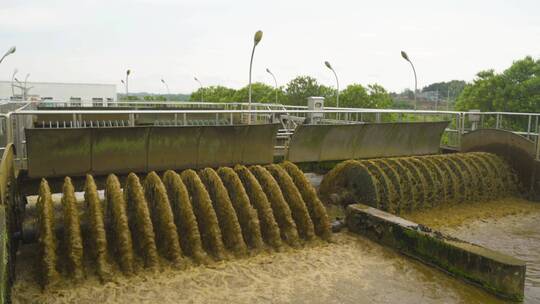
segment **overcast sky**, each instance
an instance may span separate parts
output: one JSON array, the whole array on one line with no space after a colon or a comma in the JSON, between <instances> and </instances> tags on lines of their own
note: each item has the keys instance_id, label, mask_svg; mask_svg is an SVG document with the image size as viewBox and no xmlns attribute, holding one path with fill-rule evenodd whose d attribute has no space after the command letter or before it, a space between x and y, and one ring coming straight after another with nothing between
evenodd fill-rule
<instances>
[{"instance_id":1,"label":"overcast sky","mask_svg":"<svg viewBox=\"0 0 540 304\"><path fill-rule=\"evenodd\" d=\"M131 68L130 91L166 92L160 78L167 81L172 92L188 93L198 87L192 76L197 76L206 85L224 85L238 88L247 84L250 55L254 31L261 29L265 34L255 53L253 80L272 84L272 80L264 69L268 67L273 71L281 85L298 75L310 75L327 85L334 85L333 74L322 64L326 60L330 61L339 75L343 87L352 83L378 83L395 92L414 85L411 68L400 56L400 50L406 50L416 66L419 78L419 87L435 82L456 79L472 80L479 70L492 68L499 71L507 67L515 60L528 55L540 58L540 0L517 0L387 1L251 0L222 1L218 0L148 0L110 1L94 0L0 0L0 53L16 44L17 52L0 64L0 79L10 79L15 67L21 74L32 73L29 79L35 81L115 83L122 92L120 81L127 68Z\"/></svg>"}]
</instances>

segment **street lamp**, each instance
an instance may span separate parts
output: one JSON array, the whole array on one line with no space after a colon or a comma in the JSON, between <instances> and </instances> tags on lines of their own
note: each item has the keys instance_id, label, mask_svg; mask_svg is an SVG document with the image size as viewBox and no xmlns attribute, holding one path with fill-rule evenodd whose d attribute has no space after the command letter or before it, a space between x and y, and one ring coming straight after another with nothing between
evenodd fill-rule
<instances>
[{"instance_id":1,"label":"street lamp","mask_svg":"<svg viewBox=\"0 0 540 304\"><path fill-rule=\"evenodd\" d=\"M162 77L161 82L166 86L167 94L169 95L167 96L166 100L168 100L168 96L170 95L170 93L168 85Z\"/></svg>"},{"instance_id":2,"label":"street lamp","mask_svg":"<svg viewBox=\"0 0 540 304\"><path fill-rule=\"evenodd\" d=\"M128 81L130 73L131 75L131 71L129 68L126 72L125 88L126 90L126 99L129 100L128 82Z\"/></svg>"},{"instance_id":3,"label":"street lamp","mask_svg":"<svg viewBox=\"0 0 540 304\"><path fill-rule=\"evenodd\" d=\"M12 75L11 81L11 85L12 93L13 98L15 98L14 82L15 76L18 72L18 69L14 69L14 71Z\"/></svg>"},{"instance_id":4,"label":"street lamp","mask_svg":"<svg viewBox=\"0 0 540 304\"><path fill-rule=\"evenodd\" d=\"M274 81L275 85L275 103L278 104L278 88L277 81L275 75L268 69L270 68L266 68L266 72L270 74L272 77Z\"/></svg>"},{"instance_id":5,"label":"street lamp","mask_svg":"<svg viewBox=\"0 0 540 304\"><path fill-rule=\"evenodd\" d=\"M4 58L11 54L15 53L16 49L16 47L14 46L10 48L0 59L0 63L2 62Z\"/></svg>"},{"instance_id":6,"label":"street lamp","mask_svg":"<svg viewBox=\"0 0 540 304\"><path fill-rule=\"evenodd\" d=\"M27 85L27 81L30 75L28 72L25 78L24 85L24 98L23 98L26 102L27 96L27 90L28 92Z\"/></svg>"},{"instance_id":7,"label":"street lamp","mask_svg":"<svg viewBox=\"0 0 540 304\"><path fill-rule=\"evenodd\" d=\"M199 83L201 92L201 102L204 102L204 89L202 84L200 80L196 77L194 77L194 80Z\"/></svg>"},{"instance_id":8,"label":"street lamp","mask_svg":"<svg viewBox=\"0 0 540 304\"><path fill-rule=\"evenodd\" d=\"M248 124L252 123L251 122L251 110L252 88L251 84L252 78L252 66L255 49L258 44L262 39L263 35L263 32L259 30L255 33L254 38L254 42L250 61L249 74L248 98L248 112L249 110L248 119Z\"/></svg>"},{"instance_id":9,"label":"street lamp","mask_svg":"<svg viewBox=\"0 0 540 304\"><path fill-rule=\"evenodd\" d=\"M336 79L337 90L336 91L336 107L339 108L339 80L337 74L331 65L328 61L325 61L324 63L326 67L332 71Z\"/></svg>"},{"instance_id":10,"label":"street lamp","mask_svg":"<svg viewBox=\"0 0 540 304\"><path fill-rule=\"evenodd\" d=\"M414 100L414 108L416 111L417 107L417 77L416 73L415 68L412 62L405 51L401 51L401 55L405 60L409 62L413 70L415 81Z\"/></svg>"}]
</instances>

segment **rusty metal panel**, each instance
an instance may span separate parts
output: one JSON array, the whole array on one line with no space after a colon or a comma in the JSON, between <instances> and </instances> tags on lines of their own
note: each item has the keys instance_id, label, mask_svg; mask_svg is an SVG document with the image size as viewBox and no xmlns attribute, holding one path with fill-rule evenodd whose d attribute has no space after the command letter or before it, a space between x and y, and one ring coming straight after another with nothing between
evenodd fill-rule
<instances>
[{"instance_id":1,"label":"rusty metal panel","mask_svg":"<svg viewBox=\"0 0 540 304\"><path fill-rule=\"evenodd\" d=\"M147 146L149 129L144 127L130 127L126 128L92 128L92 168L94 173L99 174L141 172L147 171Z\"/></svg>"},{"instance_id":2,"label":"rusty metal panel","mask_svg":"<svg viewBox=\"0 0 540 304\"><path fill-rule=\"evenodd\" d=\"M149 134L148 153L148 169L160 171L170 169L178 169L193 168L197 167L198 148L201 131L201 127L152 127Z\"/></svg>"},{"instance_id":3,"label":"rusty metal panel","mask_svg":"<svg viewBox=\"0 0 540 304\"><path fill-rule=\"evenodd\" d=\"M393 123L375 123L331 125L302 125L297 128L291 140L287 154L287 159L294 162L330 161L357 158L364 158L432 154L438 152L442 134L448 122L415 122Z\"/></svg>"},{"instance_id":4,"label":"rusty metal panel","mask_svg":"<svg viewBox=\"0 0 540 304\"><path fill-rule=\"evenodd\" d=\"M25 129L28 158L28 174L31 177L75 175L91 171L91 129Z\"/></svg>"}]
</instances>

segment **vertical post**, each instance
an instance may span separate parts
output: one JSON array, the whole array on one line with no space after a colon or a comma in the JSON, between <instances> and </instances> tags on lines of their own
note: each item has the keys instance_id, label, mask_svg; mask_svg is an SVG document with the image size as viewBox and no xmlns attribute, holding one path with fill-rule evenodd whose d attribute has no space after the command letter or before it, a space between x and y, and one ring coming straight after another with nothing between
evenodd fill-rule
<instances>
[{"instance_id":1,"label":"vertical post","mask_svg":"<svg viewBox=\"0 0 540 304\"><path fill-rule=\"evenodd\" d=\"M129 125L131 126L135 126L135 115L134 113L130 113L129 116Z\"/></svg>"},{"instance_id":2,"label":"vertical post","mask_svg":"<svg viewBox=\"0 0 540 304\"><path fill-rule=\"evenodd\" d=\"M540 136L538 135L537 134L536 141L536 149L535 158L536 160L540 160Z\"/></svg>"},{"instance_id":3,"label":"vertical post","mask_svg":"<svg viewBox=\"0 0 540 304\"><path fill-rule=\"evenodd\" d=\"M183 113L183 125L186 126L187 124L187 114L185 113Z\"/></svg>"},{"instance_id":4,"label":"vertical post","mask_svg":"<svg viewBox=\"0 0 540 304\"><path fill-rule=\"evenodd\" d=\"M496 127L494 128L499 129L500 127L500 115L498 112L496 115Z\"/></svg>"},{"instance_id":5,"label":"vertical post","mask_svg":"<svg viewBox=\"0 0 540 304\"><path fill-rule=\"evenodd\" d=\"M530 139L531 125L532 116L530 114L528 117L528 123L527 134L527 138Z\"/></svg>"},{"instance_id":6,"label":"vertical post","mask_svg":"<svg viewBox=\"0 0 540 304\"><path fill-rule=\"evenodd\" d=\"M459 113L457 114L456 115L456 120L455 124L457 133L458 134L457 139L457 146L460 150L461 148L461 114Z\"/></svg>"}]
</instances>

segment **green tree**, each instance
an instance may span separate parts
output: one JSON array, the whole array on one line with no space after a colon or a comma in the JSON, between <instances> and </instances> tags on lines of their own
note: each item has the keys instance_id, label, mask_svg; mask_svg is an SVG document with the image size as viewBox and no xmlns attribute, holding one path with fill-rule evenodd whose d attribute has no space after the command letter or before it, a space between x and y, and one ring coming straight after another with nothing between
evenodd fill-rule
<instances>
[{"instance_id":1,"label":"green tree","mask_svg":"<svg viewBox=\"0 0 540 304\"><path fill-rule=\"evenodd\" d=\"M392 104L392 99L390 95L382 86L375 84L368 85L367 89L363 86L359 84L351 84L344 90L340 92L340 107L367 108L389 108Z\"/></svg>"},{"instance_id":2,"label":"green tree","mask_svg":"<svg viewBox=\"0 0 540 304\"><path fill-rule=\"evenodd\" d=\"M365 107L369 108L389 108L391 107L393 102L391 97L389 93L381 85L377 84L372 84L368 85L368 92L369 94L370 104Z\"/></svg>"},{"instance_id":3,"label":"green tree","mask_svg":"<svg viewBox=\"0 0 540 304\"><path fill-rule=\"evenodd\" d=\"M308 76L298 76L289 82L285 87L285 92L286 98L284 101L285 104L292 105L307 105L307 98L311 96L319 96L327 98L334 94L334 90L330 88L323 85L319 84L315 78ZM329 102L333 102L327 99L325 103L327 106Z\"/></svg>"},{"instance_id":4,"label":"green tree","mask_svg":"<svg viewBox=\"0 0 540 304\"><path fill-rule=\"evenodd\" d=\"M275 88L263 83L255 82L257 83L252 83L252 103L275 103ZM248 102L249 96L249 88L250 87L246 86L236 91L233 97L236 102ZM279 91L278 94L279 97Z\"/></svg>"},{"instance_id":5,"label":"green tree","mask_svg":"<svg viewBox=\"0 0 540 304\"><path fill-rule=\"evenodd\" d=\"M444 97L450 95L451 98L460 95L464 88L467 82L460 80L452 80L447 82L441 82L433 83L423 88L421 92L432 92L437 91L439 92L439 96Z\"/></svg>"},{"instance_id":6,"label":"green tree","mask_svg":"<svg viewBox=\"0 0 540 304\"><path fill-rule=\"evenodd\" d=\"M201 97L204 97L204 101L209 102L235 102L234 97L236 90L222 86L210 86L208 87L200 88L191 94L189 101L201 101Z\"/></svg>"},{"instance_id":7,"label":"green tree","mask_svg":"<svg viewBox=\"0 0 540 304\"><path fill-rule=\"evenodd\" d=\"M483 111L536 112L540 112L540 60L535 60L531 57L525 57L525 58L514 62L511 67L499 74L491 70L479 72L476 79L470 84L466 85L462 93L458 98L456 108L460 110L479 109Z\"/></svg>"},{"instance_id":8,"label":"green tree","mask_svg":"<svg viewBox=\"0 0 540 304\"><path fill-rule=\"evenodd\" d=\"M514 62L511 67L500 73L496 73L492 70L482 71L477 74L477 78L471 83L466 85L462 93L458 98L456 102L456 109L465 111L472 109L478 109L482 111L527 112L540 112L540 60L535 60L531 57L525 57L525 58ZM527 130L527 117L515 117L507 117L502 124L503 128L518 130ZM488 125L493 126L494 117L488 117L483 121Z\"/></svg>"}]
</instances>

